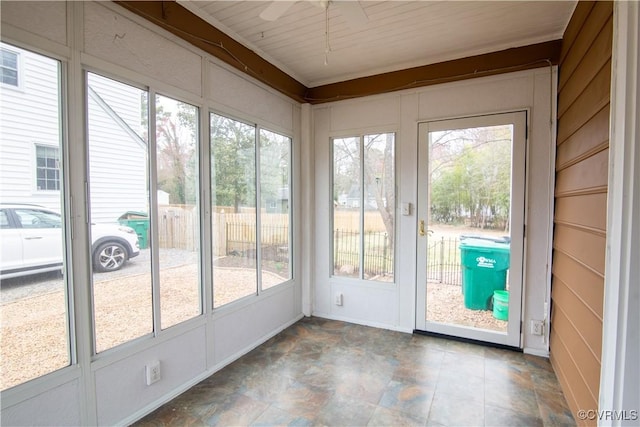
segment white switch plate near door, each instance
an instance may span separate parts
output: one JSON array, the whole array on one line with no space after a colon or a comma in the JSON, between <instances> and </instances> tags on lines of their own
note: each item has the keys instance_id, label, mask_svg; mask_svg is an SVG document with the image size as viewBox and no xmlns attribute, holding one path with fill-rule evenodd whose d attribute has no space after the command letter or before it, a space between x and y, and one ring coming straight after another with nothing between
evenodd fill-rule
<instances>
[{"instance_id":1,"label":"white switch plate near door","mask_svg":"<svg viewBox=\"0 0 640 427\"><path fill-rule=\"evenodd\" d=\"M411 215L411 203L407 202L403 202L402 204L401 202L401 213L403 216L407 216Z\"/></svg>"}]
</instances>

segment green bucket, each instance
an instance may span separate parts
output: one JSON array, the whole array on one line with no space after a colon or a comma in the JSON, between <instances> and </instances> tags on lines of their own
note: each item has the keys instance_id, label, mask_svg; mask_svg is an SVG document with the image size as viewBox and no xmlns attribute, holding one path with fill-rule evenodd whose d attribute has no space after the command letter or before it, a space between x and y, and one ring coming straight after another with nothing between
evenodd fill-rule
<instances>
[{"instance_id":1,"label":"green bucket","mask_svg":"<svg viewBox=\"0 0 640 427\"><path fill-rule=\"evenodd\" d=\"M509 295L508 291L500 290L495 290L493 296L493 316L497 319L507 321L508 319L508 315Z\"/></svg>"}]
</instances>

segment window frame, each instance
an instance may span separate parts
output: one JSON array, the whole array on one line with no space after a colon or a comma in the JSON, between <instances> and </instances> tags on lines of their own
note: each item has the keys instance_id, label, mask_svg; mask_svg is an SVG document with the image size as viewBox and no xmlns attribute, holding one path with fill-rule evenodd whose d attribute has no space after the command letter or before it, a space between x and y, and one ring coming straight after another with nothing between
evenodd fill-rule
<instances>
[{"instance_id":1,"label":"window frame","mask_svg":"<svg viewBox=\"0 0 640 427\"><path fill-rule=\"evenodd\" d=\"M206 293L204 275L204 259L202 234L203 222L202 210L203 200L201 195L204 179L201 168L203 152L200 146L202 141L202 127L201 120L203 107L199 104L182 98L178 96L169 95L169 91L161 91L149 86L148 90L148 128L150 145L148 163L150 168L149 179L149 190L150 194L149 205L149 213L151 222L148 235L157 237L158 243L152 249L152 255L155 259L152 266L152 279L153 293L158 295L153 297L154 315L154 337L166 331L203 316L205 312L204 298ZM159 168L158 163L158 125L157 121L158 97L163 98L195 108L195 125L194 134L195 144L194 148L196 157L195 166L196 179L195 198L195 207L196 217L194 223L196 228L195 241L198 253L197 258L197 269L199 314L169 325L163 326L163 310L161 294L162 290L161 264L159 252L159 243L160 237L158 227L160 220L158 193L159 188L158 181Z\"/></svg>"},{"instance_id":2,"label":"window frame","mask_svg":"<svg viewBox=\"0 0 640 427\"><path fill-rule=\"evenodd\" d=\"M51 145L38 143L34 143L34 157L35 161L34 170L34 174L35 178L34 183L35 191L39 193L52 192L59 192L61 189L62 176L60 164L61 162L61 158L60 147ZM42 167L38 165L39 155L38 156L39 149L53 149L57 151L56 156L57 165L56 168L50 168L46 166ZM52 170L57 171L57 176L55 180L57 188L40 188L39 185L40 178L38 176L38 171L42 169L45 171L45 175L47 171ZM52 181L45 176L45 183ZM45 156L45 162L49 158Z\"/></svg>"},{"instance_id":3,"label":"window frame","mask_svg":"<svg viewBox=\"0 0 640 427\"><path fill-rule=\"evenodd\" d=\"M146 170L146 195L145 200L149 209L148 215L149 221L149 249L154 241L152 234L153 215L151 198L155 187L152 187L154 178L151 172L153 170L152 157L155 153L155 133L150 131L155 124L155 117L151 117L155 112L152 101L152 91L150 87L117 74L111 73L103 69L83 66L82 72L83 102L84 149L85 161L84 168L86 184L86 212L88 224L93 224L92 207L94 195L92 185L92 170L91 165L92 147L90 135L92 117L90 107L92 96L91 75L95 75L98 80L107 79L146 93L147 105L146 104L147 124L144 130L147 134L145 159L144 163ZM150 339L158 335L160 331L155 325L159 325L159 319L156 313L156 307L159 303L159 296L156 297L157 280L153 273L152 255L150 253L149 266L150 293L151 299L151 326L149 331L135 337L127 339L105 348L98 348L99 335L98 324L96 313L98 309L96 302L94 281L96 273L92 260L92 250L93 230L89 227L87 235L89 252L87 254L89 260L90 290L89 296L91 305L89 314L91 319L91 350L92 358L96 359L114 353L135 343ZM135 130L131 130L138 138L143 139Z\"/></svg>"},{"instance_id":4,"label":"window frame","mask_svg":"<svg viewBox=\"0 0 640 427\"><path fill-rule=\"evenodd\" d=\"M259 171L257 161L257 146L259 145L258 136L259 128L257 124L245 119L221 111L217 111L209 109L207 116L207 120L209 132L207 137L209 174L208 187L210 207L217 206L215 194L212 190L215 177L213 155L214 151L212 137L214 129L211 125L212 123L212 116L218 116L224 119L236 122L253 130L253 157L254 189L253 200L256 207L254 212L255 226L255 245L256 259L255 270L256 274L255 291L220 305L216 305L216 290L215 271L216 267L213 261L215 250L213 243L217 235L216 227L214 222L215 216L213 208L209 219L210 235L208 238L210 250L212 255L210 264L211 266L211 298L208 303L213 313L226 307L236 305L238 302L258 296L260 287L259 263L258 226L258 202L257 175Z\"/></svg>"},{"instance_id":5,"label":"window frame","mask_svg":"<svg viewBox=\"0 0 640 427\"><path fill-rule=\"evenodd\" d=\"M76 317L75 292L72 276L72 236L70 214L70 201L71 187L69 179L70 172L69 151L69 95L66 89L69 81L68 58L50 51L38 50L31 45L11 42L0 42L0 49L15 54L17 58L17 85L3 82L0 78L0 88L20 93L19 97L24 95L25 58L32 54L45 58L55 63L56 80L55 85L55 106L57 110L56 127L56 145L32 143L26 167L33 178L32 185L37 191L37 166L35 144L55 148L58 155L58 190L42 190L42 195L46 191L50 195L57 193L55 212L59 209L60 219L60 227L56 227L61 233L62 267L63 272L61 285L64 301L64 312L66 364L55 368L1 390L11 397L14 390L25 390L35 384L50 382L57 383L76 368L78 360ZM9 229L18 230L22 228L12 217L11 211L9 215ZM37 205L44 203L38 198Z\"/></svg>"},{"instance_id":6,"label":"window frame","mask_svg":"<svg viewBox=\"0 0 640 427\"><path fill-rule=\"evenodd\" d=\"M398 172L397 168L398 156L398 132L394 130L381 130L377 131L357 132L350 134L338 134L329 136L329 158L330 162L329 183L329 204L330 210L329 229L329 276L331 280L358 281L385 286L396 284L398 275L397 267L398 263L397 251L397 244L393 248L393 273L391 281L377 280L368 279L364 277L365 255L364 251L366 247L364 240L365 212L366 212L365 199L366 186L365 179L365 160L366 150L365 143L368 136L388 134L392 134L394 138L393 155L394 217L393 231L395 243L398 235L398 199L397 195L398 181ZM359 199L357 205L359 216L358 223L360 228L358 241L359 251L359 266L358 277L335 275L335 208L333 195L334 191L335 167L335 140L349 138L357 139L359 146L358 150L359 156Z\"/></svg>"},{"instance_id":7,"label":"window frame","mask_svg":"<svg viewBox=\"0 0 640 427\"><path fill-rule=\"evenodd\" d=\"M211 126L211 119L214 115L252 127L254 131L254 188L256 231L256 264L255 269L257 277L256 285L256 292L236 299L232 301L216 306L214 301L215 295L215 282L212 278L211 296L209 304L214 314L247 299L258 297L263 293L279 288L284 285L295 281L294 255L295 249L294 235L295 219L294 207L295 203L294 179L295 169L294 136L289 133L266 126L254 121L231 114L221 110L209 109L207 113L207 121L209 128L207 145L208 149L209 183L209 201L212 206L215 200L214 194L211 190L211 184L213 179L212 148L212 142L211 138L213 130ZM260 168L261 154L260 150L261 142L260 138L262 130L287 138L289 147L288 158L289 163L288 172L289 203L288 207L289 213L288 247L289 251L289 278L264 290L262 284L261 227L261 205L262 201L261 191ZM208 246L213 256L214 250L213 242L215 237L214 232L214 216L212 211L209 219L210 233ZM212 276L213 276L215 267L211 261Z\"/></svg>"},{"instance_id":8,"label":"window frame","mask_svg":"<svg viewBox=\"0 0 640 427\"><path fill-rule=\"evenodd\" d=\"M208 109L207 103L153 80L147 80L140 76L115 71L109 67L99 65L91 65L91 63L82 63L83 105L83 128L88 148L89 92L89 73L146 92L147 98L146 112L147 116L146 135L147 152L146 167L148 171L146 179L149 227L149 244L151 268L151 306L152 328L150 332L127 340L97 352L95 318L94 294L90 295L91 301L90 316L92 324L91 333L91 360L96 361L113 355L138 345L153 346L155 339L175 335L200 323L211 310L207 300L211 286L207 284L206 249L205 218L206 200L203 196L208 175L206 160L208 150L205 137L209 125L202 120ZM159 220L158 206L157 123L157 110L156 99L157 95L177 102L187 104L197 109L196 142L198 183L197 194L198 231L196 236L199 252L197 259L198 264L199 298L200 310L199 314L163 328L162 323L161 292L158 224ZM90 185L89 175L90 171L89 150L86 148L84 155L86 163L84 169L88 185ZM88 273L93 276L94 271L91 266ZM87 210L88 222L91 222L89 210ZM91 233L86 237L91 241Z\"/></svg>"},{"instance_id":9,"label":"window frame","mask_svg":"<svg viewBox=\"0 0 640 427\"><path fill-rule=\"evenodd\" d=\"M294 235L293 231L294 227L295 216L293 212L294 200L293 182L294 166L294 140L292 136L268 128L257 124L256 159L256 198L259 215L257 215L257 229L260 229L258 242L262 244L262 224L261 220L262 214L262 190L261 171L260 167L262 162L261 145L261 131L269 132L288 139L288 173L287 180L288 202L287 210L288 212L288 248L289 264L288 269L289 277L281 282L263 290L261 244L257 247L260 255L260 262L257 266L259 270L258 291L258 295L273 288L276 288L286 283L294 281L294 262L293 258L294 248ZM265 210L267 204L265 200Z\"/></svg>"},{"instance_id":10,"label":"window frame","mask_svg":"<svg viewBox=\"0 0 640 427\"><path fill-rule=\"evenodd\" d=\"M0 59L0 83L4 88L8 88L16 90L21 90L23 87L23 75L22 56L20 52L12 49L5 44L0 47L0 53L2 54L7 53L15 55L16 59L16 66L15 70L16 74L16 84L9 83L4 81L4 69L12 70L14 69L4 66Z\"/></svg>"}]
</instances>

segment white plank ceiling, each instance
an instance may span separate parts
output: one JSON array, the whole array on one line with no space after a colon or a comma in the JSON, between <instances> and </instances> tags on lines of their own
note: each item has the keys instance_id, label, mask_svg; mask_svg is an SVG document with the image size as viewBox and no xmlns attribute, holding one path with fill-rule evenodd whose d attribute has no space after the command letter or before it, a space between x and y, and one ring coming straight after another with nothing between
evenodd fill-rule
<instances>
[{"instance_id":1,"label":"white plank ceiling","mask_svg":"<svg viewBox=\"0 0 640 427\"><path fill-rule=\"evenodd\" d=\"M177 0L180 4L261 56L306 86L311 87L392 71L548 41L561 38L575 7L576 1L358 1L368 18L368 23L358 26L348 19L342 1L331 1L328 6L330 51L325 65L326 29L325 10L319 0L296 0L277 20L270 22L258 16L270 5L270 1Z\"/></svg>"}]
</instances>

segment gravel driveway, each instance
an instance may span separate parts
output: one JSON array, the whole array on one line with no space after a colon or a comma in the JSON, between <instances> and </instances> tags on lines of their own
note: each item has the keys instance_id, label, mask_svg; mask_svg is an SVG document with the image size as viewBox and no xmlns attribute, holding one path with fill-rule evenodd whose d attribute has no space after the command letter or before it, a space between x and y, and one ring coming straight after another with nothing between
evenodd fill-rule
<instances>
[{"instance_id":1,"label":"gravel driveway","mask_svg":"<svg viewBox=\"0 0 640 427\"><path fill-rule=\"evenodd\" d=\"M36 296L63 289L63 278L61 272L50 272L9 279L0 280L0 304L8 303L23 298ZM121 277L144 274L150 270L150 249L143 249L138 256L128 261L120 270L104 273L95 273L95 282L106 281ZM160 249L160 265L164 268L170 268L187 264L192 264L197 262L198 253L179 249Z\"/></svg>"},{"instance_id":2,"label":"gravel driveway","mask_svg":"<svg viewBox=\"0 0 640 427\"><path fill-rule=\"evenodd\" d=\"M13 386L64 367L69 363L64 283L60 274L55 272L16 279L2 281L0 294L2 298L0 314L0 358L2 365L0 372L0 391ZM94 292L96 343L98 353L132 339L151 333L152 325L149 250L144 250L117 272L96 274L93 283ZM200 314L200 294L197 252L163 248L160 252L160 281L161 325L164 329ZM213 282L218 284L215 297L217 306L254 293L256 288L256 268L241 268L235 256L218 260ZM282 282L285 278L273 272L263 271L263 285L269 287Z\"/></svg>"}]
</instances>

